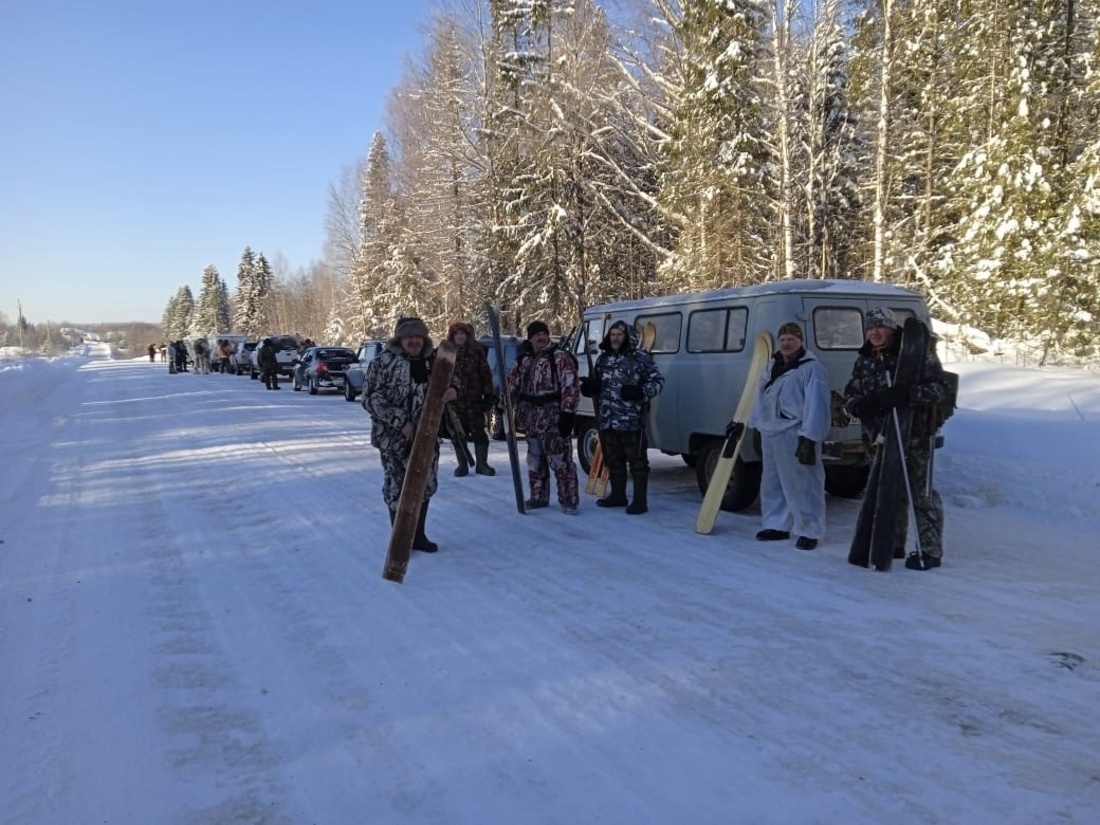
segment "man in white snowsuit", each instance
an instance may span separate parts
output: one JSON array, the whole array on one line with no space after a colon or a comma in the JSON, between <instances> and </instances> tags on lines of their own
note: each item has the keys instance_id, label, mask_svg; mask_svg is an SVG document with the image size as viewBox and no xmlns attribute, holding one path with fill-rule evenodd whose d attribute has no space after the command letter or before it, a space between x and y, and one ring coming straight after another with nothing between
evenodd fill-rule
<instances>
[{"instance_id":1,"label":"man in white snowsuit","mask_svg":"<svg viewBox=\"0 0 1100 825\"><path fill-rule=\"evenodd\" d=\"M830 390L827 371L818 359L804 348L802 327L794 321L783 324L778 331L778 349L759 377L758 392L748 424L762 434L763 472L760 493L763 529L755 537L762 541L787 540L792 527L799 537L796 544L799 549L812 550L824 536L826 523L825 473L819 447L831 428Z\"/></svg>"}]
</instances>

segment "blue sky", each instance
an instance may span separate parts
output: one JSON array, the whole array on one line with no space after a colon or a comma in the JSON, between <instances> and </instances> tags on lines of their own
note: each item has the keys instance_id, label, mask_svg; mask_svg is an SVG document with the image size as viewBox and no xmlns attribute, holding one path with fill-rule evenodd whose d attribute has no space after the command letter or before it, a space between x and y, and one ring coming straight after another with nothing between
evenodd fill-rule
<instances>
[{"instance_id":1,"label":"blue sky","mask_svg":"<svg viewBox=\"0 0 1100 825\"><path fill-rule=\"evenodd\" d=\"M282 0L191 0L165 3L154 0L40 0L6 4L0 36L0 313L13 322L19 300L30 322L159 321L167 300L185 283L197 293L205 266L215 264L232 291L236 285L236 266L246 244L271 259L281 253L295 269L321 257L329 185L366 152L373 132L382 128L388 98L410 58L420 53L435 0Z\"/></svg>"}]
</instances>

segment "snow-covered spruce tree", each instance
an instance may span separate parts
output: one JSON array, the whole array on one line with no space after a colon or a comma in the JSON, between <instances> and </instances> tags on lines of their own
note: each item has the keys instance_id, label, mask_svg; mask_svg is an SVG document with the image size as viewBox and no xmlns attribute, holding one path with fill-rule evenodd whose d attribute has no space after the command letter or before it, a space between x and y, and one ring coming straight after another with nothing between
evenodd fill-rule
<instances>
[{"instance_id":1,"label":"snow-covered spruce tree","mask_svg":"<svg viewBox=\"0 0 1100 825\"><path fill-rule=\"evenodd\" d=\"M411 67L390 103L389 118L396 141L395 177L404 196L404 212L409 232L416 237L420 269L426 281L420 310L431 328L443 330L455 319L474 320L489 294L478 286L471 246L474 236L473 188L480 164L475 151L477 115L471 81L473 73L471 49L454 15L439 16L429 34L427 50L421 65Z\"/></svg>"},{"instance_id":2,"label":"snow-covered spruce tree","mask_svg":"<svg viewBox=\"0 0 1100 825\"><path fill-rule=\"evenodd\" d=\"M987 111L988 137L963 156L952 179L961 217L956 232L958 240L951 252L953 304L968 322L998 336L1041 341L1040 361L1064 344L1068 332L1084 323L1079 304L1089 289L1066 264L1066 206L1079 183L1070 179L1078 159L1084 156L1096 124L1072 115L1075 108L1097 112L1095 101L1090 100L1085 72L1096 16L1079 14L1074 0L1040 0L1026 2L1003 2L998 8L1003 16L993 19L993 30L1008 33L993 48L1000 49L1007 72L1003 95Z\"/></svg>"},{"instance_id":3,"label":"snow-covered spruce tree","mask_svg":"<svg viewBox=\"0 0 1100 825\"><path fill-rule=\"evenodd\" d=\"M169 340L179 340L188 337L191 324L191 319L195 304L193 294L189 285L183 285L178 289L176 294L170 302L163 321L165 333Z\"/></svg>"},{"instance_id":4,"label":"snow-covered spruce tree","mask_svg":"<svg viewBox=\"0 0 1100 825\"><path fill-rule=\"evenodd\" d=\"M204 337L218 332L227 330L219 324L219 309L223 296L221 290L222 283L217 268L213 265L208 265L204 270L198 299L190 320L189 336L194 337Z\"/></svg>"},{"instance_id":5,"label":"snow-covered spruce tree","mask_svg":"<svg viewBox=\"0 0 1100 825\"><path fill-rule=\"evenodd\" d=\"M662 124L669 137L663 148L659 200L676 233L675 255L662 264L660 276L666 290L681 291L757 282L774 276L774 187L771 175L774 160L770 150L759 84L761 73L761 42L767 19L763 0L699 0L682 4L679 17L669 21L680 48L665 51L669 58L661 69L674 93L668 123ZM674 11L667 3L660 3L666 12Z\"/></svg>"},{"instance_id":6,"label":"snow-covered spruce tree","mask_svg":"<svg viewBox=\"0 0 1100 825\"><path fill-rule=\"evenodd\" d=\"M262 325L257 323L257 312L255 304L253 283L255 263L255 256L250 247L246 246L243 251L237 270L237 284L234 298L233 329L242 332L250 338L256 338L263 333Z\"/></svg>"},{"instance_id":7,"label":"snow-covered spruce tree","mask_svg":"<svg viewBox=\"0 0 1100 825\"><path fill-rule=\"evenodd\" d=\"M216 317L217 331L222 332L228 332L233 331L232 320L230 306L230 300L228 287L224 279L219 276L217 280L216 289Z\"/></svg>"},{"instance_id":8,"label":"snow-covered spruce tree","mask_svg":"<svg viewBox=\"0 0 1100 825\"><path fill-rule=\"evenodd\" d=\"M247 300L250 316L250 323L254 326L251 333L257 337L276 331L271 328L274 313L273 308L275 284L270 265L262 252L256 256L249 280L249 289Z\"/></svg>"},{"instance_id":9,"label":"snow-covered spruce tree","mask_svg":"<svg viewBox=\"0 0 1100 825\"><path fill-rule=\"evenodd\" d=\"M395 184L390 156L383 135L378 131L372 140L364 173L359 219L360 225L359 251L353 271L353 295L362 334L367 337L389 337L398 316L422 313L423 279L418 269L413 243L403 219L400 199Z\"/></svg>"}]
</instances>

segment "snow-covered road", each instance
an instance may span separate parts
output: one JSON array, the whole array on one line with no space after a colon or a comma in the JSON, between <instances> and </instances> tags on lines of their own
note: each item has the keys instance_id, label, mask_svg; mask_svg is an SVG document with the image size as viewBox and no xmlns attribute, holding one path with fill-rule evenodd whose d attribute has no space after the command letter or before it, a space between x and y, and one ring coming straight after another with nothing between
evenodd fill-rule
<instances>
[{"instance_id":1,"label":"snow-covered road","mask_svg":"<svg viewBox=\"0 0 1100 825\"><path fill-rule=\"evenodd\" d=\"M722 514L712 537L691 531L699 497L692 472L677 459L654 455L651 513L640 517L599 510L586 498L576 519L551 509L516 515L503 446L492 446L497 477L453 478L447 448L427 531L443 548L434 557L415 553L404 586L380 578L388 533L377 454L368 447L368 420L358 404L280 390L238 376L169 375L161 364L112 360L95 348L90 355L0 371L0 822L9 825L160 823L1004 823L1095 822L1100 806L1100 529L1098 463L1100 400L1095 374L1080 373L1069 393L1075 406L1048 436L1057 453L1033 508L1023 505L1030 482L1005 475L1016 443L1035 462L1037 406L998 415L977 389L965 396L939 465L948 511L947 564L939 572L872 574L844 563L856 502L829 500L830 537L813 553L753 541L758 516ZM1044 380L1024 370L974 371L973 386L992 394Z\"/></svg>"}]
</instances>

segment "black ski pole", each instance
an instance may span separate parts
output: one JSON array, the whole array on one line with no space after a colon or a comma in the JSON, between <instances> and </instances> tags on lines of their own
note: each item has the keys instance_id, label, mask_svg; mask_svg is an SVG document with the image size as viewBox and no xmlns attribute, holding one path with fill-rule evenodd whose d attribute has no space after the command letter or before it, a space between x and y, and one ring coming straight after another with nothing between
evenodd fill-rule
<instances>
[{"instance_id":1,"label":"black ski pole","mask_svg":"<svg viewBox=\"0 0 1100 825\"><path fill-rule=\"evenodd\" d=\"M906 492L914 518L914 528L917 552L920 565L922 569L926 566L925 557L921 542L916 503L913 496L907 464L908 455L902 440L902 433L896 407L891 407L891 414L899 449L901 453L901 468ZM888 371L885 376L888 387L892 387L892 382Z\"/></svg>"}]
</instances>

